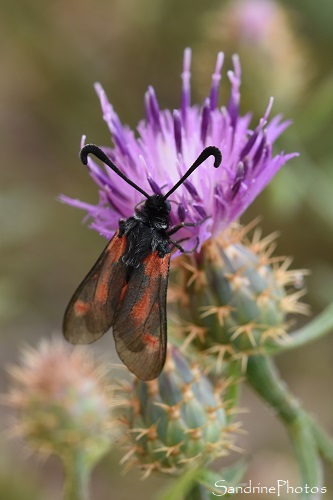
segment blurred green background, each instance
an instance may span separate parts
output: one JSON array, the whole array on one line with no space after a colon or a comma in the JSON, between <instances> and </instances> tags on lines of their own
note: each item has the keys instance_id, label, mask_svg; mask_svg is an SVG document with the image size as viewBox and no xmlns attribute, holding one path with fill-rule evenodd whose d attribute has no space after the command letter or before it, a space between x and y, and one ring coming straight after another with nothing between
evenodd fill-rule
<instances>
[{"instance_id":1,"label":"blurred green background","mask_svg":"<svg viewBox=\"0 0 333 500\"><path fill-rule=\"evenodd\" d=\"M272 94L276 97L273 111L293 120L293 126L285 132L278 145L280 149L301 152L301 156L288 164L242 218L244 223L261 214L264 234L278 230L280 234L277 254L294 256L293 267L312 269L306 281L308 302L314 316L333 300L333 29L333 3L329 0L260 1L182 0L55 0L50 2L1 0L0 33L1 73L0 83L1 159L0 209L1 233L0 322L1 393L6 391L8 383L5 366L18 359L18 349L25 341L35 346L41 337L60 335L62 316L71 294L104 246L104 240L81 224L83 213L57 202L60 193L92 202L97 199L97 191L78 158L81 134L86 134L90 143L108 144L109 137L93 87L95 81L101 82L122 121L134 127L143 115L143 95L149 83L155 87L161 108L177 108L180 100L180 75L184 47L193 48L192 78L193 100L199 102L207 95L217 52L222 49L226 54L220 103L224 102L230 89L225 70L231 67L231 54L240 53L243 75L241 112L252 110L256 120L262 115ZM248 433L238 441L252 460L246 477L255 483L274 484L275 479L287 479L297 484L298 476L290 445L281 425L255 395L245 390L242 405L252 410L242 418ZM62 472L57 460L51 459L42 465L22 452L22 442L6 440L11 417L10 410L1 407L0 469L0 498L8 500L57 499L61 497ZM316 344L279 357L277 361L283 376L308 409L333 433L331 393L333 340L326 338ZM125 477L120 475L119 453L115 450L103 460L94 473L92 488L94 500L130 499L134 496L153 499L168 482L155 476L142 483L136 470ZM113 349L111 339L103 339L93 350ZM333 497L332 471L325 482Z\"/></svg>"}]
</instances>

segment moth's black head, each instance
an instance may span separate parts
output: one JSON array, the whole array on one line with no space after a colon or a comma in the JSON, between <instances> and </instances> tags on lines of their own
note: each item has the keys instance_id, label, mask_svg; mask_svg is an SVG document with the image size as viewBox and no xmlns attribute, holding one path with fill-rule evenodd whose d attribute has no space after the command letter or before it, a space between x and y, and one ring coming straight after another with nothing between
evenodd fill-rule
<instances>
[{"instance_id":1,"label":"moth's black head","mask_svg":"<svg viewBox=\"0 0 333 500\"><path fill-rule=\"evenodd\" d=\"M171 205L169 201L164 199L165 198L161 195L153 195L148 198L145 203L145 208L151 211L157 215L161 217L166 216L168 216L171 210Z\"/></svg>"},{"instance_id":2,"label":"moth's black head","mask_svg":"<svg viewBox=\"0 0 333 500\"><path fill-rule=\"evenodd\" d=\"M169 215L171 210L171 206L169 201L164 199L163 195L153 195L149 196L140 209L136 210L136 217L143 221L144 223L157 229L161 229L166 230L169 226Z\"/></svg>"}]
</instances>

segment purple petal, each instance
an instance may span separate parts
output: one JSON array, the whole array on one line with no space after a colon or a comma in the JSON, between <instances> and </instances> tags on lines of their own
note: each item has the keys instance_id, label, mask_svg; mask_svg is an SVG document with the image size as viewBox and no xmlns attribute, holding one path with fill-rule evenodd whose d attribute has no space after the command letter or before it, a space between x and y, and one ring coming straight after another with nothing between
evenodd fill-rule
<instances>
[{"instance_id":1,"label":"purple petal","mask_svg":"<svg viewBox=\"0 0 333 500\"><path fill-rule=\"evenodd\" d=\"M181 115L178 110L174 110L173 115L174 133L174 137L176 148L177 154L182 154L182 126Z\"/></svg>"},{"instance_id":2,"label":"purple petal","mask_svg":"<svg viewBox=\"0 0 333 500\"><path fill-rule=\"evenodd\" d=\"M188 109L189 109L191 102L191 89L190 84L191 74L190 70L191 64L191 48L186 48L184 52L183 68L182 77L182 86L181 109L181 113L183 121L186 127Z\"/></svg>"},{"instance_id":3,"label":"purple petal","mask_svg":"<svg viewBox=\"0 0 333 500\"><path fill-rule=\"evenodd\" d=\"M223 65L224 60L224 56L223 52L219 52L217 58L215 69L214 73L212 77L212 82L210 94L210 105L212 110L216 109L218 104L218 98L219 88L221 77L221 72Z\"/></svg>"},{"instance_id":4,"label":"purple petal","mask_svg":"<svg viewBox=\"0 0 333 500\"><path fill-rule=\"evenodd\" d=\"M233 58L234 71L228 71L228 76L232 86L230 98L228 106L228 111L231 118L231 123L234 129L238 119L239 114L240 92L241 73L241 69L238 55L234 55Z\"/></svg>"},{"instance_id":5,"label":"purple petal","mask_svg":"<svg viewBox=\"0 0 333 500\"><path fill-rule=\"evenodd\" d=\"M204 145L206 144L206 140L210 121L210 110L211 108L210 101L207 97L203 106L201 114L201 126L200 135L203 146Z\"/></svg>"}]
</instances>

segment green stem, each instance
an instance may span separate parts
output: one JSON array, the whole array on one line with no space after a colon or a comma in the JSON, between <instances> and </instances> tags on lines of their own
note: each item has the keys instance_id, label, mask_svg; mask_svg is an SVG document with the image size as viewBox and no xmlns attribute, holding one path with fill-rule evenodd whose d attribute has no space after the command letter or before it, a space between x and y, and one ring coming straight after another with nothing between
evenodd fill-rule
<instances>
[{"instance_id":1,"label":"green stem","mask_svg":"<svg viewBox=\"0 0 333 500\"><path fill-rule=\"evenodd\" d=\"M311 423L314 437L315 437L318 449L322 457L327 463L333 467L333 440L319 424L311 418Z\"/></svg>"},{"instance_id":2,"label":"green stem","mask_svg":"<svg viewBox=\"0 0 333 500\"><path fill-rule=\"evenodd\" d=\"M63 500L89 500L88 487L90 472L90 468L87 464L85 453L79 451L63 458L63 463L65 471L65 484Z\"/></svg>"},{"instance_id":3,"label":"green stem","mask_svg":"<svg viewBox=\"0 0 333 500\"><path fill-rule=\"evenodd\" d=\"M186 496L184 500L209 500L210 496L208 490L203 486L198 483L195 483L192 487L191 489Z\"/></svg>"},{"instance_id":4,"label":"green stem","mask_svg":"<svg viewBox=\"0 0 333 500\"><path fill-rule=\"evenodd\" d=\"M273 341L268 341L265 344L265 354L276 354L282 352L291 350L312 342L324 336L333 331L333 304L330 304L326 309L316 316L313 320L303 327L290 334L288 341L282 344L278 344Z\"/></svg>"},{"instance_id":5,"label":"green stem","mask_svg":"<svg viewBox=\"0 0 333 500\"><path fill-rule=\"evenodd\" d=\"M302 484L306 484L310 487L320 486L323 480L322 467L318 456L317 441L313 432L313 422L300 405L298 401L291 393L286 386L281 380L277 371L271 359L261 356L251 356L248 362L248 380L251 385L260 395L277 413L280 418L287 428L292 442L300 469ZM316 497L305 494L302 498L310 499Z\"/></svg>"}]
</instances>

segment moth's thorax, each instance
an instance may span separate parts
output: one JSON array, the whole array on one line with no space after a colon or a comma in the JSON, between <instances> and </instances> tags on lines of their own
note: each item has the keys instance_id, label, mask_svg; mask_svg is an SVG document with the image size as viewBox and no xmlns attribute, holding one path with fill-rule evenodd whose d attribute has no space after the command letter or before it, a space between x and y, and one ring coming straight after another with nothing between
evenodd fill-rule
<instances>
[{"instance_id":1,"label":"moth's thorax","mask_svg":"<svg viewBox=\"0 0 333 500\"><path fill-rule=\"evenodd\" d=\"M171 207L169 202L159 195L155 195L148 198L144 203L137 207L133 216L121 222L119 226L120 230L119 236L126 235L126 249L122 259L125 265L132 267L138 267L149 254L157 250L158 254L161 258L170 252L169 242L170 240L166 230L169 228L169 215Z\"/></svg>"}]
</instances>

